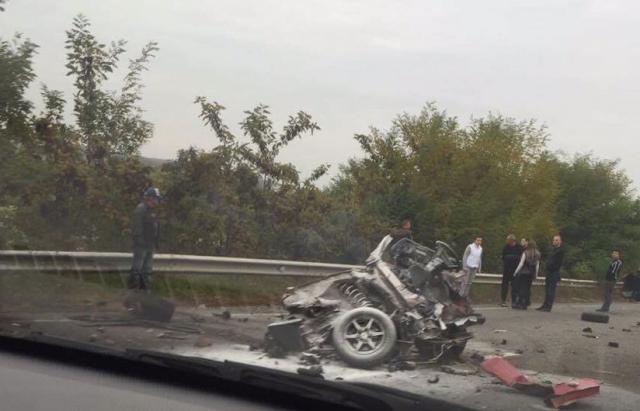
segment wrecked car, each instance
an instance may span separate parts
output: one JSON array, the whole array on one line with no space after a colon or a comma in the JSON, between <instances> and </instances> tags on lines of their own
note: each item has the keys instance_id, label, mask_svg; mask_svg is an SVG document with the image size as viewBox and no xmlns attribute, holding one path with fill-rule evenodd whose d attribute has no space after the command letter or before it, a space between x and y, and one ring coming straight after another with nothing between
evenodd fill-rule
<instances>
[{"instance_id":1,"label":"wrecked car","mask_svg":"<svg viewBox=\"0 0 640 411\"><path fill-rule=\"evenodd\" d=\"M370 368L381 364L392 357L404 357L416 350L425 361L436 361L443 357L459 357L472 335L467 329L471 326L484 323L484 316L473 311L467 298L460 294L461 284L466 276L454 251L446 243L438 241L434 250L406 238L399 239L387 235L366 260L366 267L340 272L288 289L282 300L282 306L292 315L288 320L269 325L265 340L265 350L274 356L293 351L305 351L309 353L333 353L350 365L359 368Z\"/></svg>"}]
</instances>

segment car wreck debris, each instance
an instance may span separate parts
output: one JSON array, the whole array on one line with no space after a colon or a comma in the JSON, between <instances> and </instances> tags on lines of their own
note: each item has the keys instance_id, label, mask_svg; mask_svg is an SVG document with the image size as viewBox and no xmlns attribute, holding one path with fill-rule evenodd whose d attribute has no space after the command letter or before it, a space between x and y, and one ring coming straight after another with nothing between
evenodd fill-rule
<instances>
[{"instance_id":1,"label":"car wreck debris","mask_svg":"<svg viewBox=\"0 0 640 411\"><path fill-rule=\"evenodd\" d=\"M298 368L297 371L298 374L316 378L324 378L322 374L324 373L322 366L318 365L317 365L306 368Z\"/></svg>"},{"instance_id":2,"label":"car wreck debris","mask_svg":"<svg viewBox=\"0 0 640 411\"><path fill-rule=\"evenodd\" d=\"M617 342L609 342L608 345L609 347L618 348L619 348L619 343Z\"/></svg>"},{"instance_id":3,"label":"car wreck debris","mask_svg":"<svg viewBox=\"0 0 640 411\"><path fill-rule=\"evenodd\" d=\"M600 323L608 323L609 321L609 315L601 313L595 312L583 312L581 316L581 320L584 321Z\"/></svg>"},{"instance_id":4,"label":"car wreck debris","mask_svg":"<svg viewBox=\"0 0 640 411\"><path fill-rule=\"evenodd\" d=\"M600 393L600 385L596 380L585 378L573 382L565 383L553 384L549 382L537 383L532 381L525 375L502 357L493 357L482 363L482 369L498 378L503 383L524 393L545 398L545 403L549 406L556 408L568 405L577 401L599 395Z\"/></svg>"},{"instance_id":5,"label":"car wreck debris","mask_svg":"<svg viewBox=\"0 0 640 411\"><path fill-rule=\"evenodd\" d=\"M424 360L435 362L443 358L458 358L473 335L468 331L468 327L485 322L485 318L471 309L468 299L460 294L461 283L466 274L451 247L442 242L436 242L436 249L431 249L404 238L394 243L395 239L387 235L370 255L365 268L338 272L296 287L288 288L282 300L282 306L291 315L290 320L269 324L264 343L265 351L271 356L284 356L289 352L309 351L326 354L328 350L353 367L371 368L382 364L390 358L403 358L414 348ZM386 251L389 255L389 262L383 261Z\"/></svg>"},{"instance_id":6,"label":"car wreck debris","mask_svg":"<svg viewBox=\"0 0 640 411\"><path fill-rule=\"evenodd\" d=\"M474 375L478 373L478 369L465 365L445 365L441 367L442 371L449 374L464 376Z\"/></svg>"},{"instance_id":7,"label":"car wreck debris","mask_svg":"<svg viewBox=\"0 0 640 411\"><path fill-rule=\"evenodd\" d=\"M587 327L583 329L582 332L587 333L591 333L593 332L591 328L589 327Z\"/></svg>"},{"instance_id":8,"label":"car wreck debris","mask_svg":"<svg viewBox=\"0 0 640 411\"><path fill-rule=\"evenodd\" d=\"M435 376L428 378L427 382L431 384L435 384L439 382L440 380L439 375L435 375Z\"/></svg>"}]
</instances>

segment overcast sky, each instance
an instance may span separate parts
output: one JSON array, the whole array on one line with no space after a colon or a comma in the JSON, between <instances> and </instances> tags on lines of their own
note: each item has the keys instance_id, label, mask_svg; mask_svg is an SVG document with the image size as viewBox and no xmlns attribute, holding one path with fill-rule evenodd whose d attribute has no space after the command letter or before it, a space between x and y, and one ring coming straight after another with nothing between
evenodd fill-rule
<instances>
[{"instance_id":1,"label":"overcast sky","mask_svg":"<svg viewBox=\"0 0 640 411\"><path fill-rule=\"evenodd\" d=\"M300 109L310 112L323 130L315 135L292 143L283 154L283 159L295 163L305 174L322 162L330 163L335 174L338 164L361 153L352 135L367 132L369 125L385 129L396 115L403 112L417 113L428 100L463 120L493 112L520 119L535 118L549 126L551 149L575 153L592 152L600 158L617 159L640 188L640 155L638 109L640 105L640 1L595 1L543 0L459 1L235 0L231 1L181 0L10 0L0 18L0 36L6 38L19 31L42 47L36 61L37 81L66 92L69 100L72 80L65 76L64 30L68 29L75 14L84 13L92 22L94 32L103 42L125 38L132 58L148 40L159 41L160 50L144 77L147 118L155 124L155 136L142 150L144 156L173 158L177 150L193 145L207 150L217 144L212 134L201 125L193 99L201 94L228 107L225 118L233 129L242 117L242 111L262 103L270 105L278 125Z\"/></svg>"}]
</instances>

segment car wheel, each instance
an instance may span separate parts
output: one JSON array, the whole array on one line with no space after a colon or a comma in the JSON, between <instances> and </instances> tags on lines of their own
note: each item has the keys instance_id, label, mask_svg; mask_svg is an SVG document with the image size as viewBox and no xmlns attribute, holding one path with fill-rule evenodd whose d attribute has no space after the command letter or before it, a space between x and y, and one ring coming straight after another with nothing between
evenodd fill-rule
<instances>
[{"instance_id":1,"label":"car wheel","mask_svg":"<svg viewBox=\"0 0 640 411\"><path fill-rule=\"evenodd\" d=\"M395 325L389 316L380 310L368 307L363 307L348 311L338 317L334 325L332 334L334 347L339 357L352 366L360 368L371 368L381 364L387 359L396 345L397 337Z\"/></svg>"}]
</instances>

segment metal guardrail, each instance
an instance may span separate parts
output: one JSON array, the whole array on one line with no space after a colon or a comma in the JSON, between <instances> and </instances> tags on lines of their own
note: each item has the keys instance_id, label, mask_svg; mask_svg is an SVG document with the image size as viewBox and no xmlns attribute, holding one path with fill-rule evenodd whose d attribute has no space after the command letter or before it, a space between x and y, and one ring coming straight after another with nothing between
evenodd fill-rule
<instances>
[{"instance_id":1,"label":"metal guardrail","mask_svg":"<svg viewBox=\"0 0 640 411\"><path fill-rule=\"evenodd\" d=\"M316 277L361 267L350 265L274 260L199 256L167 254L156 254L154 258L154 272L166 274L188 274L211 275L231 274L240 275L309 276ZM124 273L129 271L131 262L131 253L81 252L27 251L0 251L0 273L7 272L35 271L49 273L72 271L83 273ZM562 278L560 286L587 287L594 287L598 285L598 281ZM494 284L501 284L502 274L481 273L476 275L475 283ZM535 280L534 285L542 285L544 280Z\"/></svg>"}]
</instances>

